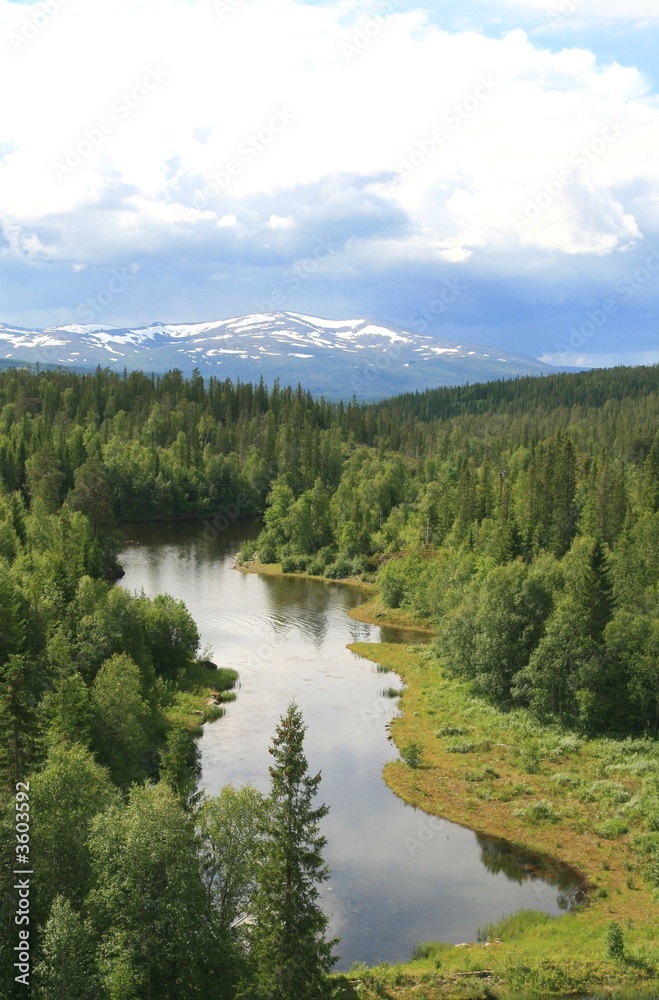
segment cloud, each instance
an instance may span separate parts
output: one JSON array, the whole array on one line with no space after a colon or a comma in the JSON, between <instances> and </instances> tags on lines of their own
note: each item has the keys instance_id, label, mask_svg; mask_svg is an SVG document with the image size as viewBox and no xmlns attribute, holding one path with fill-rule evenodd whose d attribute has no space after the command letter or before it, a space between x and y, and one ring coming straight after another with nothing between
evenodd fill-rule
<instances>
[{"instance_id":1,"label":"cloud","mask_svg":"<svg viewBox=\"0 0 659 1000\"><path fill-rule=\"evenodd\" d=\"M589 368L606 368L624 365L654 365L659 364L659 350L652 351L621 351L603 354L581 354L577 352L567 353L545 353L539 358L546 363L564 367Z\"/></svg>"},{"instance_id":2,"label":"cloud","mask_svg":"<svg viewBox=\"0 0 659 1000\"><path fill-rule=\"evenodd\" d=\"M563 30L581 30L586 26L595 25L599 27L609 24L631 24L637 26L651 25L659 23L659 0L502 0L497 0L496 9L507 8L514 12L529 12L538 14L547 29L556 28Z\"/></svg>"},{"instance_id":3,"label":"cloud","mask_svg":"<svg viewBox=\"0 0 659 1000\"><path fill-rule=\"evenodd\" d=\"M643 73L578 46L554 51L518 28L494 38L468 28L447 29L433 23L422 10L400 9L379 15L349 0L327 6L287 0L139 0L95 0L94 5L52 0L53 15L36 25L36 6L0 0L0 34L8 44L0 68L2 92L16 95L0 111L0 267L33 269L65 267L72 306L80 300L79 282L101 281L102 268L139 266L144 296L178 273L192 286L197 309L204 283L241 285L247 300L266 294L293 263L310 257L321 238L338 247L299 295L333 287L338 304L343 283L388 302L390 289L454 272L478 281L561 282L562 289L596 279L605 263L659 237L659 162L652 152L659 147L658 101ZM595 8L611 18L623 12L655 18L659 1L581 0L575 18ZM508 11L545 12L545 0L507 0ZM134 306L133 288L115 308Z\"/></svg>"}]
</instances>

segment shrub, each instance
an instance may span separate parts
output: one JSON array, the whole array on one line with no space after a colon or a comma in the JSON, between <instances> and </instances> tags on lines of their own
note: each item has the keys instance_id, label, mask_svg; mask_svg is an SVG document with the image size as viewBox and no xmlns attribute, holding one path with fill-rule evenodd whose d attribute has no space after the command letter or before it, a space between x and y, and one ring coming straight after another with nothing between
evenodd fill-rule
<instances>
[{"instance_id":1,"label":"shrub","mask_svg":"<svg viewBox=\"0 0 659 1000\"><path fill-rule=\"evenodd\" d=\"M482 782L491 779L498 779L499 775L495 770L490 767L486 767L479 771L467 771L464 776L466 782Z\"/></svg>"},{"instance_id":2,"label":"shrub","mask_svg":"<svg viewBox=\"0 0 659 1000\"><path fill-rule=\"evenodd\" d=\"M476 748L476 744L466 740L460 740L445 746L446 753L459 753L464 754L473 752Z\"/></svg>"},{"instance_id":3,"label":"shrub","mask_svg":"<svg viewBox=\"0 0 659 1000\"><path fill-rule=\"evenodd\" d=\"M339 553L335 561L326 567L325 574L329 579L340 579L348 577L352 575L353 564L353 560L344 553Z\"/></svg>"},{"instance_id":4,"label":"shrub","mask_svg":"<svg viewBox=\"0 0 659 1000\"><path fill-rule=\"evenodd\" d=\"M557 822L561 817L554 809L550 802L546 800L540 800L531 803L526 807L515 811L515 816L533 821Z\"/></svg>"},{"instance_id":5,"label":"shrub","mask_svg":"<svg viewBox=\"0 0 659 1000\"><path fill-rule=\"evenodd\" d=\"M463 727L447 724L437 730L436 735L437 737L450 736L464 736L468 730Z\"/></svg>"},{"instance_id":6,"label":"shrub","mask_svg":"<svg viewBox=\"0 0 659 1000\"><path fill-rule=\"evenodd\" d=\"M392 608L399 608L406 592L406 580L404 567L400 565L398 560L392 560L385 564L380 571L377 582L379 586L382 600L385 607Z\"/></svg>"},{"instance_id":7,"label":"shrub","mask_svg":"<svg viewBox=\"0 0 659 1000\"><path fill-rule=\"evenodd\" d=\"M521 764L526 773L533 774L539 774L542 757L539 748L535 745L531 745L521 750L520 757Z\"/></svg>"},{"instance_id":8,"label":"shrub","mask_svg":"<svg viewBox=\"0 0 659 1000\"><path fill-rule=\"evenodd\" d=\"M622 929L620 925L617 921L611 921L607 927L606 936L607 955L611 959L618 961L623 960L625 956L624 937Z\"/></svg>"},{"instance_id":9,"label":"shrub","mask_svg":"<svg viewBox=\"0 0 659 1000\"><path fill-rule=\"evenodd\" d=\"M583 784L583 780L572 774L564 772L560 772L551 776L550 780L554 783L561 787L577 787Z\"/></svg>"},{"instance_id":10,"label":"shrub","mask_svg":"<svg viewBox=\"0 0 659 1000\"><path fill-rule=\"evenodd\" d=\"M254 557L256 550L256 544L253 540L245 541L239 552L237 558L239 565L243 565L244 563L248 562Z\"/></svg>"},{"instance_id":11,"label":"shrub","mask_svg":"<svg viewBox=\"0 0 659 1000\"><path fill-rule=\"evenodd\" d=\"M286 552L281 554L281 565L283 573L305 572L310 561L308 556L303 554Z\"/></svg>"},{"instance_id":12,"label":"shrub","mask_svg":"<svg viewBox=\"0 0 659 1000\"><path fill-rule=\"evenodd\" d=\"M265 564L278 562L278 552L276 543L273 537L266 531L262 532L257 541L257 552L259 560Z\"/></svg>"},{"instance_id":13,"label":"shrub","mask_svg":"<svg viewBox=\"0 0 659 1000\"><path fill-rule=\"evenodd\" d=\"M614 839L629 832L629 825L624 821L617 818L612 818L599 825L596 829L597 834L604 839Z\"/></svg>"},{"instance_id":14,"label":"shrub","mask_svg":"<svg viewBox=\"0 0 659 1000\"><path fill-rule=\"evenodd\" d=\"M403 746L400 751L401 758L406 765L413 769L420 767L422 763L423 753L421 745L415 741L410 741Z\"/></svg>"},{"instance_id":15,"label":"shrub","mask_svg":"<svg viewBox=\"0 0 659 1000\"><path fill-rule=\"evenodd\" d=\"M326 575L326 567L332 563L336 557L336 553L332 551L330 547L323 547L311 557L307 565L307 572L311 575L318 576L322 576Z\"/></svg>"}]
</instances>

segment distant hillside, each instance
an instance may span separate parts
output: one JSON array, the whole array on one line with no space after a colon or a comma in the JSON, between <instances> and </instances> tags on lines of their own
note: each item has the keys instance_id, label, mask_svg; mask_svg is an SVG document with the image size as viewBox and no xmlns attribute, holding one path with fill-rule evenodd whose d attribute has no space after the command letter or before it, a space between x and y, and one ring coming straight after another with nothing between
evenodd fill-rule
<instances>
[{"instance_id":1,"label":"distant hillside","mask_svg":"<svg viewBox=\"0 0 659 1000\"><path fill-rule=\"evenodd\" d=\"M224 380L258 381L261 375L269 385L278 377L283 385L302 383L306 390L335 399L377 400L406 391L552 373L559 370L530 356L496 348L421 335L381 320L360 319L330 320L285 312L273 314L256 314L231 319L189 324L155 323L147 327L121 329L97 325L73 325L40 329L26 329L0 324L0 363L24 362L89 368L104 367L162 373L176 368L189 376L197 367L205 378L212 374Z\"/></svg>"}]
</instances>

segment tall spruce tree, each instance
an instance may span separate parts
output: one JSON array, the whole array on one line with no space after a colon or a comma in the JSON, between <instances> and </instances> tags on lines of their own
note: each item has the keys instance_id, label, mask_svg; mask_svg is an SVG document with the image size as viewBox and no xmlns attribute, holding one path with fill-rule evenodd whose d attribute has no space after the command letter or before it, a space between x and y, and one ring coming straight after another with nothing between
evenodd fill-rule
<instances>
[{"instance_id":1,"label":"tall spruce tree","mask_svg":"<svg viewBox=\"0 0 659 1000\"><path fill-rule=\"evenodd\" d=\"M251 955L254 961L254 981L246 995L264 1000L315 1000L328 995L327 975L334 961L331 954L335 942L324 939L329 920L318 905L319 894L318 885L330 877L322 855L327 840L319 834L319 822L328 812L328 806L312 807L321 779L320 774L310 777L303 746L305 732L301 712L295 703L291 703L279 723L270 751L275 760L269 771L272 781L269 805L264 823L262 852L257 874L257 886L251 909L254 924L251 943Z\"/></svg>"}]
</instances>

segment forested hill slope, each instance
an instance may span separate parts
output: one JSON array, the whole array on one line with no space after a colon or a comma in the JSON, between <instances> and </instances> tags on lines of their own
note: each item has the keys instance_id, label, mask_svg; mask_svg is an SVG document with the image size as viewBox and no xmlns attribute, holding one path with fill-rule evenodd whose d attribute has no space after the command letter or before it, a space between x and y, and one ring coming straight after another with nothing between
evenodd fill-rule
<instances>
[{"instance_id":1,"label":"forested hill slope","mask_svg":"<svg viewBox=\"0 0 659 1000\"><path fill-rule=\"evenodd\" d=\"M283 475L296 496L319 478L332 493L338 486L346 458L359 445L397 453L399 461L422 463L413 473L413 482L423 484L433 469L423 472L423 462L453 462L453 477L468 463L507 461L516 449L528 449L520 463L527 468L539 443L561 433L581 452L580 474L588 472L593 455L620 460L630 467L624 475L632 475L646 460L657 431L659 407L659 367L617 369L493 383L403 395L377 405L330 403L303 390L201 378L197 373L188 381L177 371L158 377L135 372L125 375L98 368L94 374L53 371L10 370L0 373L0 480L7 491L21 490L25 496L47 489L52 502L61 502L74 486L75 473L88 459L100 462L108 484L114 516L123 519L209 513L239 496L242 516L262 512L272 482Z\"/></svg>"},{"instance_id":2,"label":"forested hill slope","mask_svg":"<svg viewBox=\"0 0 659 1000\"><path fill-rule=\"evenodd\" d=\"M570 374L544 375L540 383L531 377L495 381L458 387L399 394L394 398L374 404L370 409L389 412L406 419L411 417L425 421L454 417L469 413L477 414L493 408L513 412L526 409L530 411L539 407L545 410L576 406L598 407L613 399L643 397L656 390L659 383L659 365L643 367L620 367Z\"/></svg>"}]
</instances>

